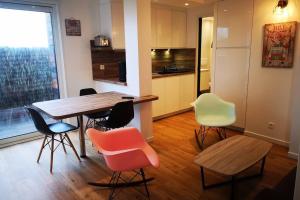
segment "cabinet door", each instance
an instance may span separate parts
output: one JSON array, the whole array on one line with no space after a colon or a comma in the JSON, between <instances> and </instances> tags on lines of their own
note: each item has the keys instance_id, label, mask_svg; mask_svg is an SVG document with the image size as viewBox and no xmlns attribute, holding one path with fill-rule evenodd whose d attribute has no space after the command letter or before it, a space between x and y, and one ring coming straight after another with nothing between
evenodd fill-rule
<instances>
[{"instance_id":1,"label":"cabinet door","mask_svg":"<svg viewBox=\"0 0 300 200\"><path fill-rule=\"evenodd\" d=\"M224 1L220 1L218 4L217 15L218 15L217 20L217 47L250 47L252 30L253 3L253 0L245 0L241 1L231 0Z\"/></svg>"},{"instance_id":2,"label":"cabinet door","mask_svg":"<svg viewBox=\"0 0 300 200\"><path fill-rule=\"evenodd\" d=\"M172 13L172 47L176 48L185 47L186 47L186 36L187 20L186 13L183 11L179 11L173 10Z\"/></svg>"},{"instance_id":3,"label":"cabinet door","mask_svg":"<svg viewBox=\"0 0 300 200\"><path fill-rule=\"evenodd\" d=\"M179 100L180 92L179 87L180 89L180 76L175 76L173 77L169 77L165 78L166 82L165 81L166 86L166 90L164 95L166 96L165 107L166 113L171 113L180 110L180 104Z\"/></svg>"},{"instance_id":4,"label":"cabinet door","mask_svg":"<svg viewBox=\"0 0 300 200\"><path fill-rule=\"evenodd\" d=\"M112 45L114 49L125 49L125 42L124 17L124 10L123 1L121 1L117 0L119 1L114 1L111 3L112 15Z\"/></svg>"},{"instance_id":5,"label":"cabinet door","mask_svg":"<svg viewBox=\"0 0 300 200\"><path fill-rule=\"evenodd\" d=\"M156 16L157 18L156 13L156 7L152 5L151 8L151 47L153 48L157 47L157 23Z\"/></svg>"},{"instance_id":6,"label":"cabinet door","mask_svg":"<svg viewBox=\"0 0 300 200\"><path fill-rule=\"evenodd\" d=\"M245 115L246 109L247 87L248 78L249 60L250 50L245 48L227 48L222 49L217 49L216 54L215 82L215 93L225 100L235 103L236 109L237 120L234 125L241 128L245 128Z\"/></svg>"},{"instance_id":7,"label":"cabinet door","mask_svg":"<svg viewBox=\"0 0 300 200\"><path fill-rule=\"evenodd\" d=\"M152 102L152 116L155 117L159 116L164 115L166 111L165 110L165 96L166 98L165 89L165 79L163 78L159 78L157 79L153 79L152 82L152 91L153 95L155 95L159 97L159 99L155 101Z\"/></svg>"},{"instance_id":8,"label":"cabinet door","mask_svg":"<svg viewBox=\"0 0 300 200\"><path fill-rule=\"evenodd\" d=\"M166 8L158 7L156 10L156 15L157 27L156 25L157 33L157 47L163 47L167 48L171 47L172 33L172 12L171 10Z\"/></svg>"},{"instance_id":9,"label":"cabinet door","mask_svg":"<svg viewBox=\"0 0 300 200\"><path fill-rule=\"evenodd\" d=\"M180 110L186 109L192 107L191 104L191 103L195 101L196 94L195 85L195 75L193 74L189 74L191 75L186 75L180 76L180 83L179 87L180 95L179 93L180 103Z\"/></svg>"}]
</instances>

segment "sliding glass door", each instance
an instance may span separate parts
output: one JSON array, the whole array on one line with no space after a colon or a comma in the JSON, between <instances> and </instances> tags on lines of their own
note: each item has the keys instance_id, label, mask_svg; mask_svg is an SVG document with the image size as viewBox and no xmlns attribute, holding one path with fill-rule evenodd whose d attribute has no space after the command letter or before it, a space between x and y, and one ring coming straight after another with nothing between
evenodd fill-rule
<instances>
[{"instance_id":1,"label":"sliding glass door","mask_svg":"<svg viewBox=\"0 0 300 200\"><path fill-rule=\"evenodd\" d=\"M7 3L0 3L0 96L0 140L22 136L36 131L32 123L23 106L30 105L34 102L56 99L60 98L56 61L52 21L52 8L33 5L27 5Z\"/></svg>"}]
</instances>

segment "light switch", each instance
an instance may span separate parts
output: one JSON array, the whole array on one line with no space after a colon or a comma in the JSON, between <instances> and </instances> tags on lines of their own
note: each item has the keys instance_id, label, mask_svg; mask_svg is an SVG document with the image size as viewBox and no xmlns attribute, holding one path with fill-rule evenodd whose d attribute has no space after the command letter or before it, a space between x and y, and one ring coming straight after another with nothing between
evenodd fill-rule
<instances>
[{"instance_id":1,"label":"light switch","mask_svg":"<svg viewBox=\"0 0 300 200\"><path fill-rule=\"evenodd\" d=\"M100 70L105 70L105 65L100 65Z\"/></svg>"}]
</instances>

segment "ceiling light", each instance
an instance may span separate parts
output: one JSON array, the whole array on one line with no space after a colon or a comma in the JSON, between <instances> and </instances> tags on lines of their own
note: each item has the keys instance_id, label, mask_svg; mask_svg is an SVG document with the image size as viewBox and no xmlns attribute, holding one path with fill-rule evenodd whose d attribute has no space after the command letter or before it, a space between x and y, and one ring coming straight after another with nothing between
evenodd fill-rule
<instances>
[{"instance_id":1,"label":"ceiling light","mask_svg":"<svg viewBox=\"0 0 300 200\"><path fill-rule=\"evenodd\" d=\"M186 3L183 5L188 6L189 6L189 3Z\"/></svg>"}]
</instances>

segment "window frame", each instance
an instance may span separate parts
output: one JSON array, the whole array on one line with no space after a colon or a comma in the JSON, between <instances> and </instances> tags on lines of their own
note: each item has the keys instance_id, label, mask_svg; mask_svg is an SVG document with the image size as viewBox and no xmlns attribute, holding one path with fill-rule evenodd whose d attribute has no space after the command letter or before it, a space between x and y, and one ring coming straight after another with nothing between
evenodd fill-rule
<instances>
[{"instance_id":1,"label":"window frame","mask_svg":"<svg viewBox=\"0 0 300 200\"><path fill-rule=\"evenodd\" d=\"M62 40L61 33L61 29L58 10L58 0L33 0L29 1L23 0L0 0L0 8L8 8L22 10L28 10L46 12L50 13L51 15L52 28L54 41L54 46L56 61L57 75L59 87L60 94L60 98L65 98L67 95L66 79L65 72L63 54ZM37 139L44 136L37 132L32 133L26 134L18 136L8 138L0 140L0 148L1 148Z\"/></svg>"}]
</instances>

